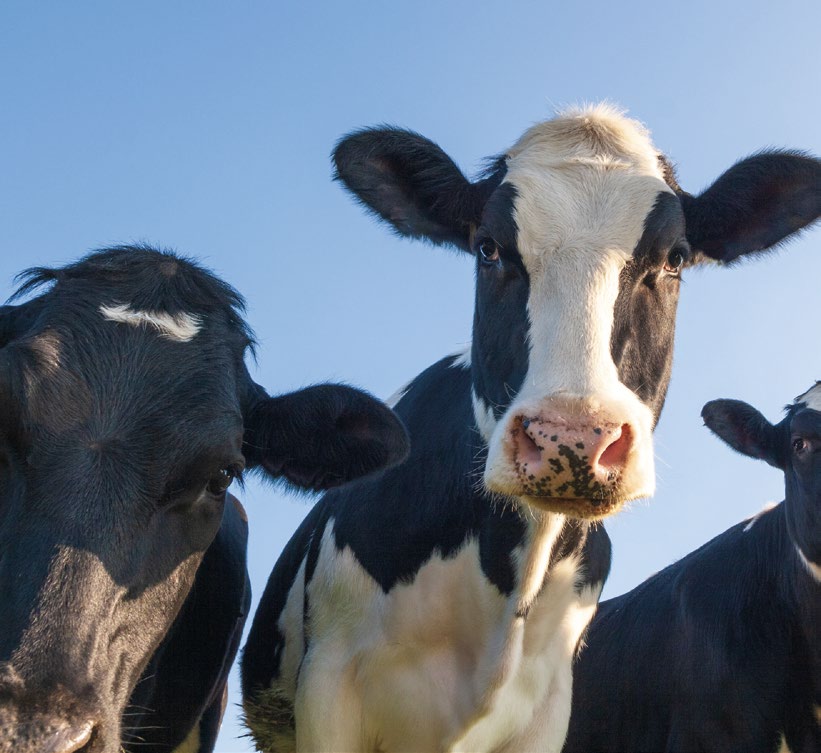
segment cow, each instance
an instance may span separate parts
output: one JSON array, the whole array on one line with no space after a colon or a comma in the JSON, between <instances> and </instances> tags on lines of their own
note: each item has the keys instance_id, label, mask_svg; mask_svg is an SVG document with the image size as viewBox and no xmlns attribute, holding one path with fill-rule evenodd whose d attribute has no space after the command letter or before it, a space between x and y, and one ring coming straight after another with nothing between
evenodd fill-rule
<instances>
[{"instance_id":1,"label":"cow","mask_svg":"<svg viewBox=\"0 0 821 753\"><path fill-rule=\"evenodd\" d=\"M593 613L610 564L610 542L599 520L654 490L652 435L669 383L680 278L685 267L710 260L727 263L778 244L821 215L821 162L786 150L761 153L739 162L697 197L683 191L643 126L608 105L568 111L531 128L475 182L469 182L440 147L416 133L395 128L366 128L341 139L333 154L337 178L365 207L401 235L454 247L474 257L477 292L470 350L438 361L402 390L394 407L410 431L412 450L404 464L321 498L280 555L254 618L241 663L245 717L257 745L262 751L560 751L570 715L573 654Z\"/></svg>"},{"instance_id":2,"label":"cow","mask_svg":"<svg viewBox=\"0 0 821 753\"><path fill-rule=\"evenodd\" d=\"M179 613L140 678L123 715L123 748L129 753L210 753L215 746L227 700L228 675L235 659L251 603L251 589L247 566L248 519L238 498L228 494L219 531L204 555L195 577L194 583Z\"/></svg>"},{"instance_id":3,"label":"cow","mask_svg":"<svg viewBox=\"0 0 821 753\"><path fill-rule=\"evenodd\" d=\"M705 424L731 447L748 456L762 459L784 472L786 492L784 501L733 527L622 596L603 602L592 622L575 670L574 701L565 753L647 752L704 753L816 753L821 750L821 383L817 383L788 406L785 418L775 426L749 404L733 400L714 400L704 407Z\"/></svg>"},{"instance_id":4,"label":"cow","mask_svg":"<svg viewBox=\"0 0 821 753\"><path fill-rule=\"evenodd\" d=\"M216 559L244 546L242 524L225 501L228 486L250 469L309 490L325 489L404 458L408 439L402 424L384 404L353 388L327 384L272 398L252 380L243 360L253 341L242 316L243 300L231 287L193 262L171 253L144 247L115 247L96 252L62 268L37 268L23 274L18 294L34 296L0 311L0 753L120 753L124 710L139 678L174 621L191 588L203 555L218 535ZM158 665L174 666L166 650Z\"/></svg>"}]
</instances>

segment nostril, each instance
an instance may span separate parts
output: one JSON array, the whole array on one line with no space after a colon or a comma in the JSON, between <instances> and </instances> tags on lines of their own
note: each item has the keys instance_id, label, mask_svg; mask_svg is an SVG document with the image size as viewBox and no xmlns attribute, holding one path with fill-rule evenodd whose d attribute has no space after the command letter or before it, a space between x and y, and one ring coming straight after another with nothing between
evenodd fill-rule
<instances>
[{"instance_id":1,"label":"nostril","mask_svg":"<svg viewBox=\"0 0 821 753\"><path fill-rule=\"evenodd\" d=\"M530 419L524 418L520 421L520 430L514 429L513 433L516 445L518 460L523 463L538 463L541 459L542 448L538 443L536 438L530 429L532 423Z\"/></svg>"},{"instance_id":2,"label":"nostril","mask_svg":"<svg viewBox=\"0 0 821 753\"><path fill-rule=\"evenodd\" d=\"M67 728L55 733L46 742L42 750L45 753L82 753L89 750L90 745L94 729L93 723L89 721L82 725L70 728Z\"/></svg>"},{"instance_id":3,"label":"nostril","mask_svg":"<svg viewBox=\"0 0 821 753\"><path fill-rule=\"evenodd\" d=\"M632 432L629 424L623 424L618 431L618 435L603 451L599 457L597 463L600 467L613 470L624 466L626 462L628 454L632 445Z\"/></svg>"}]
</instances>

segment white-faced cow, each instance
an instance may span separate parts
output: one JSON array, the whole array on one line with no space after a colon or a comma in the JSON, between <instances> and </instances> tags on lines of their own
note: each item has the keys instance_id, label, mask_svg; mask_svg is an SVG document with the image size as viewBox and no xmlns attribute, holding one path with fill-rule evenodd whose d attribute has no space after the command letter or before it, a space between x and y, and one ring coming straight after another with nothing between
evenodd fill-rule
<instances>
[{"instance_id":1,"label":"white-faced cow","mask_svg":"<svg viewBox=\"0 0 821 753\"><path fill-rule=\"evenodd\" d=\"M602 603L591 625L575 671L574 703L565 753L657 753L816 753L821 750L821 385L817 384L788 407L786 417L774 427L753 407L733 399L709 402L702 413L707 426L734 449L778 467L785 473L786 500L727 531L626 594Z\"/></svg>"},{"instance_id":2,"label":"white-faced cow","mask_svg":"<svg viewBox=\"0 0 821 753\"><path fill-rule=\"evenodd\" d=\"M364 129L341 140L333 154L339 180L369 209L403 235L454 246L475 256L477 289L471 351L441 360L410 382L395 407L412 435L412 455L402 466L322 498L295 534L273 571L253 624L243 659L243 693L248 722L260 749L312 751L559 751L570 713L573 656L581 633L592 616L611 560L608 536L595 521L655 489L651 433L662 407L670 374L675 316L682 268L708 258L725 262L775 245L821 214L821 163L793 152L762 153L736 164L698 197L684 193L641 125L604 106L568 113L533 127L476 182L470 183L441 148L415 133L390 128Z\"/></svg>"},{"instance_id":3,"label":"white-faced cow","mask_svg":"<svg viewBox=\"0 0 821 753\"><path fill-rule=\"evenodd\" d=\"M0 753L120 753L123 713L142 671L168 630L190 590L201 559L223 524L237 526L236 513L225 513L226 487L248 467L311 489L325 488L400 460L406 453L408 439L400 423L386 407L353 388L322 385L272 399L252 381L243 361L251 336L241 317L242 300L229 286L191 262L146 248L118 248L101 251L62 269L38 269L25 274L21 294L48 285L46 291L25 303L0 310ZM244 558L244 532L233 535Z\"/></svg>"}]
</instances>

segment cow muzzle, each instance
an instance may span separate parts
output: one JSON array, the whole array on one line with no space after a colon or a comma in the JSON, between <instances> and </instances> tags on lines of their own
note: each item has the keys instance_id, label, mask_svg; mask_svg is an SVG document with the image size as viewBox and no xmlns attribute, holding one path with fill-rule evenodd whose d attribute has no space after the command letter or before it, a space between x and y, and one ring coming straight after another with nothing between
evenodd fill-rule
<instances>
[{"instance_id":1,"label":"cow muzzle","mask_svg":"<svg viewBox=\"0 0 821 753\"><path fill-rule=\"evenodd\" d=\"M491 438L484 476L485 486L489 491L518 498L534 507L580 518L602 518L615 512L627 501L651 495L654 490L654 469L652 447L652 413L637 400L609 400L555 396L537 402L514 404L497 426Z\"/></svg>"},{"instance_id":2,"label":"cow muzzle","mask_svg":"<svg viewBox=\"0 0 821 753\"><path fill-rule=\"evenodd\" d=\"M105 750L105 746L101 746L97 726L87 715L75 715L71 721L55 717L45 712L7 708L0 708L0 753L90 753Z\"/></svg>"}]
</instances>

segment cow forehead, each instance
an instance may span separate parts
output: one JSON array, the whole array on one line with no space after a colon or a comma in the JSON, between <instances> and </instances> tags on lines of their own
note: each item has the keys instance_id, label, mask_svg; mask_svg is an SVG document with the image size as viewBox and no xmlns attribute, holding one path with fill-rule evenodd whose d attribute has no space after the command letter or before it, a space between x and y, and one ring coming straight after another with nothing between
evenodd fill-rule
<instances>
[{"instance_id":1,"label":"cow forehead","mask_svg":"<svg viewBox=\"0 0 821 753\"><path fill-rule=\"evenodd\" d=\"M518 246L525 263L533 263L551 251L566 248L582 250L613 250L626 259L631 255L643 232L645 221L662 192L674 193L665 181L659 155L643 126L607 106L567 112L553 120L533 126L509 152L505 180L515 187L514 212L519 233Z\"/></svg>"}]
</instances>

